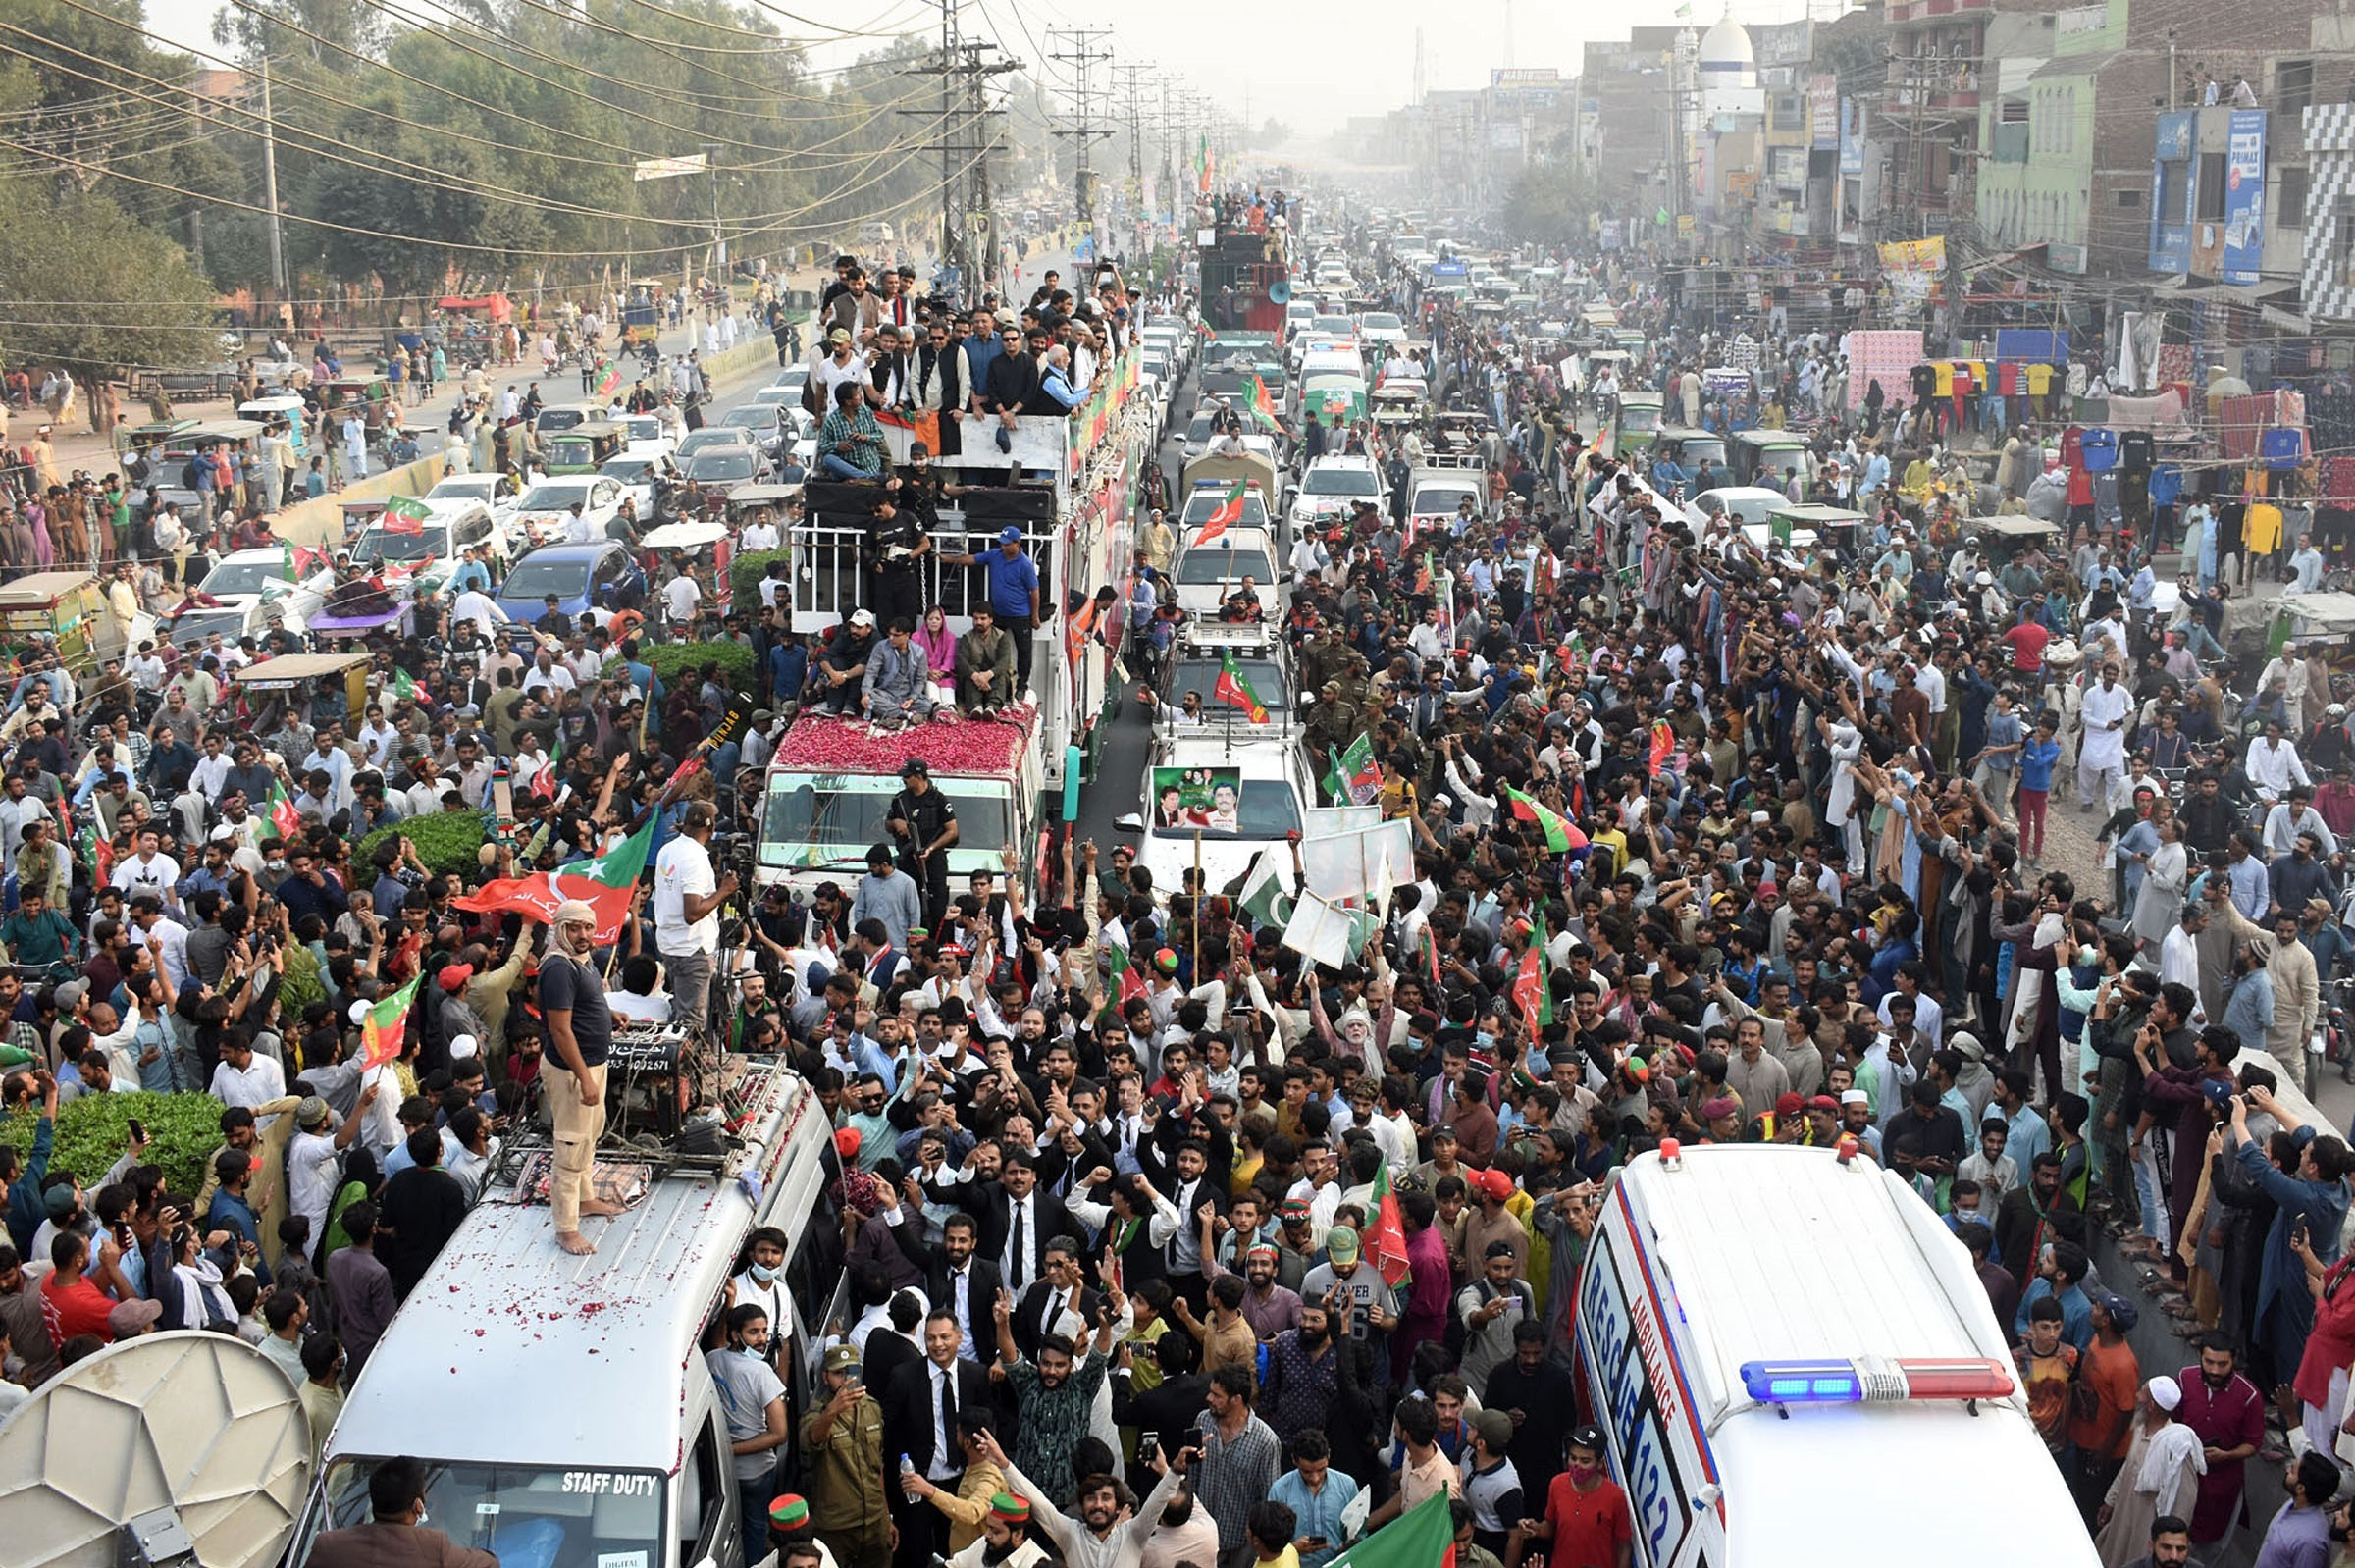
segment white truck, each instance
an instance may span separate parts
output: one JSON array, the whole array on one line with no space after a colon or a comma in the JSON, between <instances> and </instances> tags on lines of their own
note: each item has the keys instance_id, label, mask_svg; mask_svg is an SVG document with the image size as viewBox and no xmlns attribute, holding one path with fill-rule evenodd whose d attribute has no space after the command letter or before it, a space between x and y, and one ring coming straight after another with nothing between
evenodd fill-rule
<instances>
[{"instance_id":1,"label":"white truck","mask_svg":"<svg viewBox=\"0 0 2355 1568\"><path fill-rule=\"evenodd\" d=\"M2010 1559L2031 1541L2036 1568L2092 1568L2098 1560L2068 1492L2030 1419L2007 1339L1963 1248L1937 1214L1892 1173L1832 1151L1766 1144L1680 1148L1672 1141L1627 1165L1604 1197L1586 1255L1572 1333L1581 1393L1605 1438L1609 1464L1634 1512L1635 1561L1645 1568L1729 1568L1803 1560L1823 1523L1823 1477L1877 1480L1838 1488L1840 1534L1851 1540L1902 1541L1912 1568L1976 1568ZM1970 1478L1967 1487L1945 1487L1923 1477Z\"/></svg>"},{"instance_id":2,"label":"white truck","mask_svg":"<svg viewBox=\"0 0 2355 1568\"><path fill-rule=\"evenodd\" d=\"M803 904L826 881L847 888L866 869L866 855L875 844L895 842L886 825L889 809L903 785L900 769L910 759L920 759L957 812L960 840L947 852L951 893L962 892L974 869L1002 873L1004 851L1013 847L1029 862L1039 851L1047 814L1038 709L1032 705L1014 705L992 719L969 719L878 735L862 719L807 710L789 728L770 758L762 782L754 876L757 887L782 883Z\"/></svg>"}]
</instances>

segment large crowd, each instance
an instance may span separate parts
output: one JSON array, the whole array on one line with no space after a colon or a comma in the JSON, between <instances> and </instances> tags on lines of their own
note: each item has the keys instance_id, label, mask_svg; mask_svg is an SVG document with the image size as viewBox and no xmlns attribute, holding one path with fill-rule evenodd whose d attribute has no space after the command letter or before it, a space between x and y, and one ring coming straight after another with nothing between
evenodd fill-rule
<instances>
[{"instance_id":1,"label":"large crowd","mask_svg":"<svg viewBox=\"0 0 2355 1568\"><path fill-rule=\"evenodd\" d=\"M809 1345L778 1282L789 1237L756 1232L707 1348L730 1410L748 1561L799 1568L1064 1563L1092 1568L1326 1568L1351 1540L1444 1494L1460 1568L1627 1568L1633 1522L1568 1370L1571 1295L1612 1169L1666 1139L1845 1146L1904 1176L1970 1250L2042 1433L2111 1568L2264 1535L2268 1568L2327 1550L2355 1334L2339 1248L2355 1154L2287 1099L2328 1068L2307 1043L2354 960L2342 915L2355 747L2326 647L2226 656L2232 583L2193 542L2175 609L2158 611L2153 548L2207 520L2062 514L2056 538L1997 559L1967 537L1971 492L1933 455L1933 414L1893 388L1852 415L1834 346L1770 329L1749 392L1687 391L1712 348L1644 278L1581 271L1650 345L1598 384L1567 384L1514 336L1366 266L1364 287L1419 320L1433 404L1492 414L1486 498L1410 537L1401 495L1295 542L1279 623L1318 757L1371 743L1383 812L1415 832L1412 874L1347 964L1310 964L1227 887L1158 886L1127 847L1067 842L1038 886L1016 863L954 888L934 870L954 816L916 766L864 877L745 901L741 946L718 940L735 885L710 849L737 785L804 706L890 720L993 708L1027 688L1040 601L1020 549L969 559L997 621L950 644L879 530L864 601L808 648L769 602L664 615L640 630L553 618L526 646L457 608L423 605L407 641L380 649L357 712L340 678L289 696L231 680L261 647L144 648L93 669L27 649L1 726L0 852L10 872L0 1098L36 1129L0 1155L2 1409L107 1341L164 1328L236 1332L285 1366L323 1437L345 1387L495 1169L500 1143L547 1100L557 1130L556 1240L594 1251L604 1207L585 1188L614 1022L670 1020L735 1051L783 1053L815 1087L837 1129L822 1256L846 1279L851 1322ZM826 294L811 354L825 474L925 490L938 476L884 473L875 413L925 420L933 441L993 442L1015 414L1068 410L1148 303L1135 291L955 313L849 270ZM1866 514L1844 550L1806 555L1662 500L1708 478L1597 449L1617 393L1640 384L1692 402L1690 424L1813 414L1815 472L1791 483ZM135 1089L212 1095L221 1138L187 1191L131 1144L111 1169L64 1169L53 1128L74 1098ZM585 905L542 927L470 898L483 884L601 855L645 830L652 893L607 951ZM757 690L734 692L715 663L664 683L648 658L654 638L743 643ZM2000 413L2008 504L2044 485L2060 437ZM1299 451L1362 450L1402 479L1426 436L1318 427ZM416 1528L421 1478L384 1465L366 1531ZM481 851L429 864L425 821L481 819ZM2146 1366L2125 1335L2156 1313L2187 1340L2180 1361ZM392 1060L365 1070L380 1003L415 986ZM2285 1466L2279 1516L2248 1514L2250 1468ZM2093 860L2067 868L2050 818L2074 812ZM1174 541L1159 515L1138 519L1146 583ZM1130 627L1149 645L1167 600L1140 590ZM799 1355L823 1368L806 1401L787 1388ZM377 1560L332 1537L314 1562Z\"/></svg>"}]
</instances>

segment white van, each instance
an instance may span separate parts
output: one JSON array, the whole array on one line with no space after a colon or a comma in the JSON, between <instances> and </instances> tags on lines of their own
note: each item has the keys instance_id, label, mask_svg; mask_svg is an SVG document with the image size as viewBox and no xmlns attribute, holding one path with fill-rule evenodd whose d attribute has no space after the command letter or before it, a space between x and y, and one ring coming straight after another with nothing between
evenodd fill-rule
<instances>
[{"instance_id":1,"label":"white van","mask_svg":"<svg viewBox=\"0 0 2355 1568\"><path fill-rule=\"evenodd\" d=\"M2037 1568L2092 1568L2098 1559L2070 1497L2029 1417L2008 1343L1965 1251L1936 1213L1894 1176L1865 1160L1785 1145L1711 1145L1678 1151L1673 1141L1629 1163L1603 1200L1584 1263L1572 1340L1580 1384L1635 1517L1635 1561L1647 1568L1726 1568L1807 1560L1800 1542L1820 1539L1829 1500L1845 1540L1902 1542L1909 1568L1971 1568L2016 1560L2025 1542Z\"/></svg>"},{"instance_id":2,"label":"white van","mask_svg":"<svg viewBox=\"0 0 2355 1568\"><path fill-rule=\"evenodd\" d=\"M428 1466L427 1515L459 1545L491 1551L504 1562L642 1568L744 1568L727 1423L701 1347L749 1234L759 1224L780 1228L793 1242L783 1275L795 1322L770 1326L789 1340L779 1368L796 1418L815 1384L811 1358L834 1317L839 1270L821 1270L805 1241L840 1224L827 1196L831 1126L812 1086L773 1058L729 1057L726 1100L745 1117L729 1154L701 1162L648 1151L648 1191L620 1217L588 1229L598 1252L577 1258L555 1247L547 1204L527 1198L545 1156L511 1149L497 1180L406 1299L352 1388L319 1462L319 1479L288 1563L302 1568L321 1531L367 1522L369 1476L380 1459L412 1455ZM618 1036L608 1090L626 1100L632 1076Z\"/></svg>"}]
</instances>

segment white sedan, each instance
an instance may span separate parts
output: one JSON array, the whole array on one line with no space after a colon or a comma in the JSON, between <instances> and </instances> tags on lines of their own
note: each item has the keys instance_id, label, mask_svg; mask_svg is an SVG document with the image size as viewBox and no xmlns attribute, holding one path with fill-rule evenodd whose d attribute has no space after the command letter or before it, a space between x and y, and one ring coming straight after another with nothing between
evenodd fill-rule
<instances>
[{"instance_id":1,"label":"white sedan","mask_svg":"<svg viewBox=\"0 0 2355 1568\"><path fill-rule=\"evenodd\" d=\"M630 496L619 480L601 474L550 476L533 485L517 501L516 520L531 546L567 542L571 507L577 502L584 506L591 542L606 539L608 526Z\"/></svg>"}]
</instances>

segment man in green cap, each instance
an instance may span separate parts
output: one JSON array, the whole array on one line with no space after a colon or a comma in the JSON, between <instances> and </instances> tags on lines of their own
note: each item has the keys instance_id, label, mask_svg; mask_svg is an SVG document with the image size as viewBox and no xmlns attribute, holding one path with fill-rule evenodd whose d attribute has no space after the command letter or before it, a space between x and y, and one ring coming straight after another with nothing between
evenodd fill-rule
<instances>
[{"instance_id":1,"label":"man in green cap","mask_svg":"<svg viewBox=\"0 0 2355 1568\"><path fill-rule=\"evenodd\" d=\"M894 1545L883 1466L883 1418L880 1404L864 1389L860 1352L850 1344L835 1344L824 1353L822 1377L827 1402L803 1417L801 1428L803 1450L809 1473L814 1528L839 1568L887 1568Z\"/></svg>"}]
</instances>

